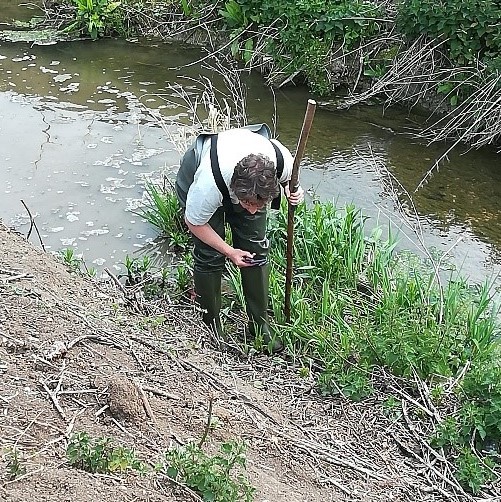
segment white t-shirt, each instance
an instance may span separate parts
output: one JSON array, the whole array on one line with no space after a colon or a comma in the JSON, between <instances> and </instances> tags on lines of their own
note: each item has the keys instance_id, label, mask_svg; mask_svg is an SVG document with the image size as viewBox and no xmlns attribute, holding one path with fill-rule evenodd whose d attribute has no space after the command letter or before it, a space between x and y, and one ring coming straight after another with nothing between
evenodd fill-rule
<instances>
[{"instance_id":1,"label":"white t-shirt","mask_svg":"<svg viewBox=\"0 0 501 502\"><path fill-rule=\"evenodd\" d=\"M276 166L276 154L273 146L268 139L247 129L232 129L218 134L217 151L220 169L224 181L228 188L232 202L237 204L238 200L230 188L230 183L237 163L250 154L259 154L267 156ZM210 158L210 137L204 141L201 157L201 161L187 195L185 217L192 225L203 225L207 223L218 208L223 205L223 197L217 186L213 176ZM293 158L289 150L276 140L271 140L281 150L284 161L284 169L279 182L282 183L290 180L292 172Z\"/></svg>"}]
</instances>

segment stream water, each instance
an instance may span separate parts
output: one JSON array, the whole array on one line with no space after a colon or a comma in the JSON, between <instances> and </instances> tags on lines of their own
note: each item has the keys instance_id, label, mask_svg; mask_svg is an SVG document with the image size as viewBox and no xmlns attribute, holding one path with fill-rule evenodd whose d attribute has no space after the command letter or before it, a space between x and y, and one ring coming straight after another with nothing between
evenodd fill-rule
<instances>
[{"instance_id":1,"label":"stream water","mask_svg":"<svg viewBox=\"0 0 501 502\"><path fill-rule=\"evenodd\" d=\"M197 95L193 80L209 72L197 60L204 56L199 48L147 39L130 41L108 39L44 45L0 41L0 219L26 234L30 220L23 202L35 217L45 247L55 251L72 246L90 266L120 267L126 255L140 256L158 235L154 229L134 213L143 200L145 180L162 172L174 174L180 155L149 110L158 110L169 124L183 123L187 117L177 91ZM477 282L501 269L501 166L499 153L489 149L467 153L457 150L424 187L414 194L414 189L446 145L427 146L411 138L407 131L422 119L399 110L382 111L381 107L360 107L337 112L318 107L302 167L301 183L310 195L342 205L352 202L371 218L368 224L401 227L401 247L417 250L418 237L401 223L407 221L416 224L417 218L409 208L413 204L420 218L425 244L443 251L450 250L451 261L470 279ZM244 75L249 122L276 122L276 130L281 141L294 152L309 94L305 88L289 87L272 94L258 74ZM10 27L11 18L28 19L34 14L12 0L3 0L0 15L0 29ZM396 178L403 187L389 191L387 172ZM412 194L412 204L404 197L403 188ZM30 241L40 244L33 231Z\"/></svg>"}]
</instances>

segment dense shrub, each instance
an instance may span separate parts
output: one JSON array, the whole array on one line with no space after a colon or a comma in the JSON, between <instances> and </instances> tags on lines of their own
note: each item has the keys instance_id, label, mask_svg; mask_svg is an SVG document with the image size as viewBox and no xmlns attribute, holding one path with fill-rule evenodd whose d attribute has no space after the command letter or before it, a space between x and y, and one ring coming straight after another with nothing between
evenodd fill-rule
<instances>
[{"instance_id":1,"label":"dense shrub","mask_svg":"<svg viewBox=\"0 0 501 502\"><path fill-rule=\"evenodd\" d=\"M496 69L501 69L501 3L497 0L403 0L399 5L398 26L402 33L412 39L424 34L433 39L444 41L452 61L460 65L466 65L479 60Z\"/></svg>"},{"instance_id":2,"label":"dense shrub","mask_svg":"<svg viewBox=\"0 0 501 502\"><path fill-rule=\"evenodd\" d=\"M300 0L289 2L284 2L277 0L227 0L221 13L231 29L242 29L254 24L259 27L273 27L278 35L269 39L269 52L278 56L278 65L289 74L301 72L313 90L321 94L326 94L330 91L328 74L330 53L333 47L342 46L347 50L354 48L364 39L373 35L379 31L380 26L377 20L381 16L380 9L373 3L360 0L341 0L326 2L322 0ZM249 45L245 48L248 52Z\"/></svg>"}]
</instances>

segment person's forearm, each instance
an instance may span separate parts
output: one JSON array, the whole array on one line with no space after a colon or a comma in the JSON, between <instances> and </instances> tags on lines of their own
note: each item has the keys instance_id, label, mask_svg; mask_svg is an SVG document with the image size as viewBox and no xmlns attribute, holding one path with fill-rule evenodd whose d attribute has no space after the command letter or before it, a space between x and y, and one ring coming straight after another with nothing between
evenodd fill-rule
<instances>
[{"instance_id":1,"label":"person's forearm","mask_svg":"<svg viewBox=\"0 0 501 502\"><path fill-rule=\"evenodd\" d=\"M194 225L186 220L187 225L192 234L209 246L216 250L228 258L234 249L221 238L214 230L209 224L199 225Z\"/></svg>"}]
</instances>

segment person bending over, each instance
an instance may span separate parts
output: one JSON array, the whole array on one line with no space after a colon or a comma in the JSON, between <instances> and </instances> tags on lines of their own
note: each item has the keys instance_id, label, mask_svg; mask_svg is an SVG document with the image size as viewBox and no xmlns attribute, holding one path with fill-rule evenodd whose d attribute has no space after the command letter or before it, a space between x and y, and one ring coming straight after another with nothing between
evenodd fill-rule
<instances>
[{"instance_id":1,"label":"person bending over","mask_svg":"<svg viewBox=\"0 0 501 502\"><path fill-rule=\"evenodd\" d=\"M265 124L224 131L216 135L201 135L184 156L176 180L175 189L194 243L194 284L198 303L204 311L203 320L218 336L224 336L220 320L221 296L221 282L226 259L231 260L240 270L249 324L248 328L251 336L261 335L269 352L278 352L284 348L280 338L271 333L268 320L268 289L269 267L267 260L269 241L266 235L267 208L273 200L279 201L281 186L290 203L296 205L304 200L304 190L300 187L290 195L289 184L292 172L293 159L289 150L278 141L269 139L269 129ZM225 223L229 224L232 235L232 246L225 241Z\"/></svg>"}]
</instances>

